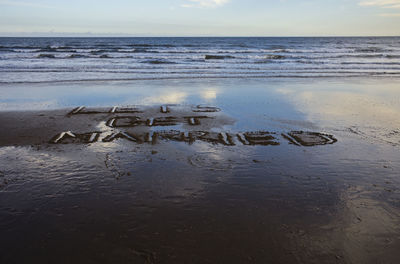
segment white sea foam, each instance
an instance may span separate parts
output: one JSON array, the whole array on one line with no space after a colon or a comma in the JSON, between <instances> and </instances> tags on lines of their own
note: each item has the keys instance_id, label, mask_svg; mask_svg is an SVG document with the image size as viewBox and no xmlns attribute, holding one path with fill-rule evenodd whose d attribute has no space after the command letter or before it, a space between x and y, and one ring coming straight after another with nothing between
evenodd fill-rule
<instances>
[{"instance_id":1,"label":"white sea foam","mask_svg":"<svg viewBox=\"0 0 400 264\"><path fill-rule=\"evenodd\" d=\"M23 38L0 38L0 83L83 81L188 78L249 78L272 77L336 77L359 76L400 76L400 37L387 38L369 38L67 38L61 39Z\"/></svg>"}]
</instances>

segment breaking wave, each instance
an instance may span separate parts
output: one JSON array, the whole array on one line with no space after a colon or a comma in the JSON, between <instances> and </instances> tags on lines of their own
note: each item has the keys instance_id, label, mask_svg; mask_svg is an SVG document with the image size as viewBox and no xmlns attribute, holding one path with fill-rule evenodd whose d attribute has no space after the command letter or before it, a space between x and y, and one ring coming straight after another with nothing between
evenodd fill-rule
<instances>
[{"instance_id":1,"label":"breaking wave","mask_svg":"<svg viewBox=\"0 0 400 264\"><path fill-rule=\"evenodd\" d=\"M339 76L343 77L354 76L400 76L400 37L382 38L369 38L53 38L0 38L0 83L19 82L65 81L78 80L106 80L176 78L237 78L298 77L307 78Z\"/></svg>"}]
</instances>

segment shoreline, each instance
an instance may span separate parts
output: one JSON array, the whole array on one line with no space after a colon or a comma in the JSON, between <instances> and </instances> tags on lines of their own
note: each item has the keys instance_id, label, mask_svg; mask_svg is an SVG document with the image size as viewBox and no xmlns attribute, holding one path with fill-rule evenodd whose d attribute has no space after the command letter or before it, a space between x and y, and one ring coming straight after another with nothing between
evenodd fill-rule
<instances>
[{"instance_id":1,"label":"shoreline","mask_svg":"<svg viewBox=\"0 0 400 264\"><path fill-rule=\"evenodd\" d=\"M339 82L341 81L358 80L393 80L397 81L400 80L400 75L383 73L381 74L345 76L341 75L333 76L286 76L282 75L276 76L228 76L198 77L194 76L182 77L149 78L115 79L100 79L66 80L55 80L31 82L27 81L21 82L0 82L0 86L17 85L42 84L47 85L52 84L56 85L61 84L87 84L118 83L125 82L130 83L139 81L198 81L205 80L203 81L216 80L264 80L262 79L269 80L280 81L295 80L325 80L329 81L333 79Z\"/></svg>"}]
</instances>

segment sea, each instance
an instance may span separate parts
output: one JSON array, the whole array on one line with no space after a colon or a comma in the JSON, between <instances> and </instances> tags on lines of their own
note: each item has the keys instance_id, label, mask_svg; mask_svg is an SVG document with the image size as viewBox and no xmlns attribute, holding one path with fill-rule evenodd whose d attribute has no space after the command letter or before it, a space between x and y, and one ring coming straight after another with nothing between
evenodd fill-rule
<instances>
[{"instance_id":1,"label":"sea","mask_svg":"<svg viewBox=\"0 0 400 264\"><path fill-rule=\"evenodd\" d=\"M233 37L157 38L153 37L113 38L93 38L0 38L0 83L34 83L49 82L133 80L205 78L257 78L296 77L305 78L330 77L400 76L400 37L237 37Z\"/></svg>"}]
</instances>

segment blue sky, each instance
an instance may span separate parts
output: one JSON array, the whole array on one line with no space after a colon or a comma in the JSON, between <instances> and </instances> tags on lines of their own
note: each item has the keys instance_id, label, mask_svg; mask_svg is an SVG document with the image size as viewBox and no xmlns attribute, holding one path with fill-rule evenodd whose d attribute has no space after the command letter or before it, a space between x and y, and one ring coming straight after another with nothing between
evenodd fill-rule
<instances>
[{"instance_id":1,"label":"blue sky","mask_svg":"<svg viewBox=\"0 0 400 264\"><path fill-rule=\"evenodd\" d=\"M0 0L0 35L4 36L11 35L100 35L104 34L134 36L300 36L359 35L400 35L400 0L146 0L67 0Z\"/></svg>"}]
</instances>

